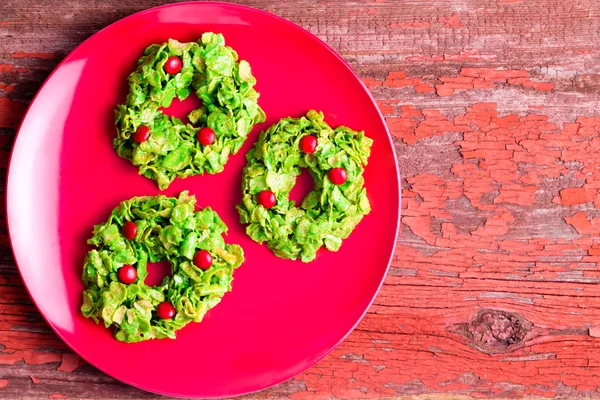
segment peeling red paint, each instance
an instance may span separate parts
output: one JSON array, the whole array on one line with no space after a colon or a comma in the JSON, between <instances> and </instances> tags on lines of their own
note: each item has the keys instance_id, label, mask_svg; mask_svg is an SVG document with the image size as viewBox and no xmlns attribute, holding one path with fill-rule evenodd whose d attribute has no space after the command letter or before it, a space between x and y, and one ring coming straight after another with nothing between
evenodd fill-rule
<instances>
[{"instance_id":1,"label":"peeling red paint","mask_svg":"<svg viewBox=\"0 0 600 400\"><path fill-rule=\"evenodd\" d=\"M436 241L435 235L431 232L430 225L430 216L405 216L403 219L403 223L409 227L416 235L424 239L429 245L434 245Z\"/></svg>"},{"instance_id":2,"label":"peeling red paint","mask_svg":"<svg viewBox=\"0 0 600 400\"><path fill-rule=\"evenodd\" d=\"M436 90L439 96L448 96L453 94L455 90L482 89L491 89L500 83L505 83L509 85L525 87L540 91L550 91L554 88L554 84L547 82L535 82L531 80L527 71L523 70L509 70L486 68L462 68L458 77L440 77L442 84L436 85Z\"/></svg>"},{"instance_id":3,"label":"peeling red paint","mask_svg":"<svg viewBox=\"0 0 600 400\"><path fill-rule=\"evenodd\" d=\"M569 217L565 217L565 221L576 229L579 234L592 234L598 232L598 228L600 228L600 219L593 218L592 221L589 220L585 212L578 212Z\"/></svg>"},{"instance_id":4,"label":"peeling red paint","mask_svg":"<svg viewBox=\"0 0 600 400\"><path fill-rule=\"evenodd\" d=\"M28 364L43 364L53 362L61 361L61 355L53 353L36 353L31 350L19 350L9 354L0 354L0 365L12 365L20 361L23 361ZM3 340L2 335L0 335L0 343L4 344L5 346L10 343ZM33 342L34 348L39 344Z\"/></svg>"},{"instance_id":5,"label":"peeling red paint","mask_svg":"<svg viewBox=\"0 0 600 400\"><path fill-rule=\"evenodd\" d=\"M588 201L587 198L585 189L581 188L567 188L561 190L559 196L552 200L554 204L560 204L568 206L573 205L582 204Z\"/></svg>"},{"instance_id":6,"label":"peeling red paint","mask_svg":"<svg viewBox=\"0 0 600 400\"><path fill-rule=\"evenodd\" d=\"M453 28L463 27L464 26L460 21L459 15L457 14L453 14L453 15L445 17L439 17L437 21L445 25L446 27Z\"/></svg>"},{"instance_id":7,"label":"peeling red paint","mask_svg":"<svg viewBox=\"0 0 600 400\"><path fill-rule=\"evenodd\" d=\"M54 59L56 54L52 53L42 53L20 52L16 52L11 55L11 58L18 58L16 59L25 58L47 59Z\"/></svg>"},{"instance_id":8,"label":"peeling red paint","mask_svg":"<svg viewBox=\"0 0 600 400\"><path fill-rule=\"evenodd\" d=\"M413 56L407 57L407 61L414 62L440 62L444 60L444 57L441 55L426 56L424 55L419 55L417 56Z\"/></svg>"},{"instance_id":9,"label":"peeling red paint","mask_svg":"<svg viewBox=\"0 0 600 400\"><path fill-rule=\"evenodd\" d=\"M431 26L431 23L426 21L409 21L407 22L391 23L388 28L402 28L406 27L411 28L423 28Z\"/></svg>"},{"instance_id":10,"label":"peeling red paint","mask_svg":"<svg viewBox=\"0 0 600 400\"><path fill-rule=\"evenodd\" d=\"M79 366L80 360L79 356L76 354L63 354L61 363L57 370L63 372L73 372Z\"/></svg>"},{"instance_id":11,"label":"peeling red paint","mask_svg":"<svg viewBox=\"0 0 600 400\"><path fill-rule=\"evenodd\" d=\"M415 89L415 91L422 92L434 92L433 86L425 82L421 78L411 77L407 77L406 72L404 71L391 71L386 78L381 84L387 87L396 88L411 87Z\"/></svg>"},{"instance_id":12,"label":"peeling red paint","mask_svg":"<svg viewBox=\"0 0 600 400\"><path fill-rule=\"evenodd\" d=\"M394 104L389 102L390 101L377 101L378 106L383 115L393 114L396 112L396 108Z\"/></svg>"},{"instance_id":13,"label":"peeling red paint","mask_svg":"<svg viewBox=\"0 0 600 400\"><path fill-rule=\"evenodd\" d=\"M550 91L554 89L554 84L550 82L539 82L531 80L529 74L526 70L509 70L489 68L462 68L458 76L443 76L438 79L426 80L419 77L407 76L406 71L391 71L384 81L377 79L366 77L362 79L365 85L370 88L381 86L392 88L398 88L411 87L418 93L436 93L441 97L451 96L458 90L488 89L492 89L501 84L530 88L539 91ZM441 61L445 58L436 59L434 55L433 58L429 57L427 61ZM473 53L468 53L464 57L469 58L473 57ZM421 57L418 61L425 61ZM540 106L531 106L535 108Z\"/></svg>"},{"instance_id":14,"label":"peeling red paint","mask_svg":"<svg viewBox=\"0 0 600 400\"><path fill-rule=\"evenodd\" d=\"M383 82L381 80L377 80L372 78L366 77L367 78L362 78L363 83L369 88L372 88L377 86L381 86Z\"/></svg>"},{"instance_id":15,"label":"peeling red paint","mask_svg":"<svg viewBox=\"0 0 600 400\"><path fill-rule=\"evenodd\" d=\"M435 92L435 88L432 86L428 84L419 84L415 86L414 87L415 91L419 93L433 93Z\"/></svg>"},{"instance_id":16,"label":"peeling red paint","mask_svg":"<svg viewBox=\"0 0 600 400\"><path fill-rule=\"evenodd\" d=\"M16 71L22 73L22 72L26 72L26 69L24 68L16 68L15 65L11 64L0 64L0 73L11 72Z\"/></svg>"},{"instance_id":17,"label":"peeling red paint","mask_svg":"<svg viewBox=\"0 0 600 400\"><path fill-rule=\"evenodd\" d=\"M377 14L377 10L372 8L359 8L357 11L353 11L348 14L350 15L375 15Z\"/></svg>"},{"instance_id":18,"label":"peeling red paint","mask_svg":"<svg viewBox=\"0 0 600 400\"><path fill-rule=\"evenodd\" d=\"M455 54L449 53L444 53L444 61L492 61L497 58L497 54L482 54L478 52L480 51L474 50L466 50Z\"/></svg>"},{"instance_id":19,"label":"peeling red paint","mask_svg":"<svg viewBox=\"0 0 600 400\"><path fill-rule=\"evenodd\" d=\"M584 154L595 154L592 150L600 140L600 118L580 117L577 123L566 123L562 127L549 121L545 115L498 115L495 103L477 103L467 108L466 112L450 117L433 110L422 110L403 106L400 117L387 119L393 134L407 143L412 144L429 137L446 135L450 132L459 132L463 138L454 142L464 162L451 166L452 179L441 179L438 175L422 174L406 177L408 188L403 191L403 222L416 237L437 248L435 256L426 256L406 246L400 246L398 255L403 269L443 263L447 272L450 262L456 258L456 270L461 278L519 276L523 279L533 279L538 276L548 279L579 268L576 263L554 267L543 259L553 254L588 248L589 256L583 257L582 262L600 262L600 245L594 245L595 241L584 236L578 243L561 242L554 239L530 239L516 244L510 253L479 253L477 249L508 249L509 242L504 238L515 226L515 216L507 205L528 207L536 204L542 178L553 179L569 174L588 178L588 182L593 182L589 174L596 174L596 160L584 161L582 169L570 173L565 162L585 159ZM479 223L466 232L459 232L452 209L447 207L447 202L464 197L468 200L469 207L482 213ZM553 200L559 199L561 205L567 207L587 201L597 201L599 184L585 183L583 188L566 188L557 193ZM580 235L596 235L600 228L600 218L589 217L582 210L564 218ZM581 277L600 278L600 272L584 268ZM516 262L523 262L530 266L520 271L514 268ZM524 250L530 245L544 250ZM482 263L482 267L469 267L473 263Z\"/></svg>"},{"instance_id":20,"label":"peeling red paint","mask_svg":"<svg viewBox=\"0 0 600 400\"><path fill-rule=\"evenodd\" d=\"M443 62L448 63L460 61L469 62L493 61L497 58L497 54L481 53L477 50L466 50L456 53L449 53L429 55L420 55L407 57L407 61L412 62L431 62L438 63Z\"/></svg>"},{"instance_id":21,"label":"peeling red paint","mask_svg":"<svg viewBox=\"0 0 600 400\"><path fill-rule=\"evenodd\" d=\"M12 85L8 85L1 82L0 83L0 91L3 91L10 92L14 91L14 86Z\"/></svg>"}]
</instances>

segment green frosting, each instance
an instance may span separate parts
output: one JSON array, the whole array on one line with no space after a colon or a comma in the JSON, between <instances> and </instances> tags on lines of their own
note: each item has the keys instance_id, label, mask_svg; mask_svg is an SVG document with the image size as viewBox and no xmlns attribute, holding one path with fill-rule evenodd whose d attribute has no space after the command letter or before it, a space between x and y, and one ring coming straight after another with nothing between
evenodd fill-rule
<instances>
[{"instance_id":1,"label":"green frosting","mask_svg":"<svg viewBox=\"0 0 600 400\"><path fill-rule=\"evenodd\" d=\"M225 243L222 235L227 232L227 227L217 214L208 207L200 211L195 211L196 198L183 191L178 198L159 196L136 197L122 202L111 214L107 221L94 227L93 237L87 242L96 247L85 256L82 278L86 288L83 294L82 314L96 322L103 320L106 327L114 326L116 339L125 342L136 342L156 338L175 338L175 331L193 321L200 322L207 311L219 303L224 294L230 290L233 271L244 261L243 250L239 245ZM166 259L170 262L172 274L164 279L160 285L152 287L145 284L148 262L159 262ZM138 278L134 283L127 285L119 281L117 271L124 265L131 265L136 268ZM192 260L198 250L206 250L213 256L213 264L206 270L197 269ZM157 305L164 301L171 302L177 313L172 319L160 319L156 314ZM137 233L133 240L126 239L122 234L123 226L128 220L136 223Z\"/></svg>"},{"instance_id":2,"label":"green frosting","mask_svg":"<svg viewBox=\"0 0 600 400\"><path fill-rule=\"evenodd\" d=\"M230 155L239 152L254 124L265 121L265 115L257 102L259 95L253 88L256 83L248 62L239 59L236 52L226 45L222 35L208 32L197 42L181 43L171 38L167 43L150 45L139 60L137 69L129 75L129 93L124 104L118 105L115 111L115 121L118 136L114 139L114 146L120 156L129 160L139 168L140 174L156 181L161 189L166 189L176 176L181 178L205 173L214 174L222 171ZM176 96L180 101L185 99L194 91L203 102L203 106L187 115L190 123L185 124L179 119L165 115L159 107L169 107ZM196 136L199 128L209 126L216 134L216 141L208 146L201 145ZM169 56L178 56L182 62L182 68L176 75L165 73L164 66ZM146 126L151 130L149 139L139 144L134 141L132 136L140 126Z\"/></svg>"},{"instance_id":3,"label":"green frosting","mask_svg":"<svg viewBox=\"0 0 600 400\"><path fill-rule=\"evenodd\" d=\"M343 239L347 238L364 216L370 212L370 205L364 186L363 172L370 154L370 148L373 141L362 133L341 126L333 130L324 120L323 114L312 110L303 118L285 118L261 133L253 149L248 152L242 181L243 201L237 206L242 224L248 224L245 231L255 242L267 244L278 257L294 259L298 258L307 263L315 258L317 250L324 245L328 250L338 251ZM302 168L307 168L314 180L315 189L307 195L298 208L288 197ZM269 190L276 194L277 204L269 210L257 203L257 194L264 190ZM332 184L327 176L329 169L342 166L347 172L347 181L339 186ZM307 154L300 151L299 142L305 135L314 135L319 142L314 154Z\"/></svg>"}]
</instances>

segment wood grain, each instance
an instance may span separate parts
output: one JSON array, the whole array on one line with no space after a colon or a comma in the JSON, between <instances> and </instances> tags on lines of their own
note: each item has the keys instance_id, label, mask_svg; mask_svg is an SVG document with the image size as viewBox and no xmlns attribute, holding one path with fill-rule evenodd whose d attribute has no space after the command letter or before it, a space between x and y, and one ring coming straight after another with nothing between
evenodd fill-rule
<instances>
[{"instance_id":1,"label":"wood grain","mask_svg":"<svg viewBox=\"0 0 600 400\"><path fill-rule=\"evenodd\" d=\"M600 315L596 307L600 299L600 241L597 234L600 227L600 112L600 3L592 0L526 0L338 1L253 1L243 2L296 22L326 41L354 67L377 100L394 137L403 183L403 223L389 276L368 314L346 341L314 367L287 382L247 398L331 399L374 398L522 397L600 398ZM102 2L10 0L0 8L0 188L4 186L9 151L24 110L47 75L68 52L104 26L134 12L163 3L158 1L107 0ZM0 227L0 397L4 399L37 398L74 398L115 399L160 397L123 385L79 360L49 329L31 302L16 271L3 221Z\"/></svg>"}]
</instances>

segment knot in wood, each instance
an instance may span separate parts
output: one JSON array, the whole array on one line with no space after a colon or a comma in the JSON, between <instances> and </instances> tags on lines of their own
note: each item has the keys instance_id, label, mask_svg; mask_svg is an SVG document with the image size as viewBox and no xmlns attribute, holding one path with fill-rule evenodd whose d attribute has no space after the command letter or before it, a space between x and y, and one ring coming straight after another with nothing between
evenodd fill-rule
<instances>
[{"instance_id":1,"label":"knot in wood","mask_svg":"<svg viewBox=\"0 0 600 400\"><path fill-rule=\"evenodd\" d=\"M475 314L471 321L467 323L458 324L454 331L462 335L467 338L471 345L483 352L490 354L505 353L511 352L518 348L522 347L532 330L533 324L521 315L517 313L486 309L482 310Z\"/></svg>"}]
</instances>

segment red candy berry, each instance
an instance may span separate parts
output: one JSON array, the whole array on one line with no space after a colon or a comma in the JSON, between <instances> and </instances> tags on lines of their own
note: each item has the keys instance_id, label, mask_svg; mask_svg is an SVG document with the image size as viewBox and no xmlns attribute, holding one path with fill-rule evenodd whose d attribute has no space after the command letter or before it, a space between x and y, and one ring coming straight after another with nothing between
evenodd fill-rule
<instances>
[{"instance_id":1,"label":"red candy berry","mask_svg":"<svg viewBox=\"0 0 600 400\"><path fill-rule=\"evenodd\" d=\"M211 255L208 251L204 250L199 250L195 255L193 260L195 265L199 268L205 270L209 268L212 264L213 263L213 259Z\"/></svg>"},{"instance_id":2,"label":"red candy berry","mask_svg":"<svg viewBox=\"0 0 600 400\"><path fill-rule=\"evenodd\" d=\"M137 271L133 266L129 265L123 265L118 271L118 277L121 282L128 285L133 283L137 278Z\"/></svg>"},{"instance_id":3,"label":"red candy berry","mask_svg":"<svg viewBox=\"0 0 600 400\"><path fill-rule=\"evenodd\" d=\"M216 137L215 133L212 129L208 127L204 127L198 132L197 137L201 144L205 146L209 146L210 145L215 141L215 137Z\"/></svg>"},{"instance_id":4,"label":"red candy berry","mask_svg":"<svg viewBox=\"0 0 600 400\"><path fill-rule=\"evenodd\" d=\"M175 56L170 56L167 60L164 66L165 71L169 74L175 74L179 72L182 68L182 63L180 58Z\"/></svg>"},{"instance_id":5,"label":"red candy berry","mask_svg":"<svg viewBox=\"0 0 600 400\"><path fill-rule=\"evenodd\" d=\"M274 193L270 191L266 190L264 190L258 194L258 202L265 208L272 208L276 203L276 197Z\"/></svg>"},{"instance_id":6,"label":"red candy berry","mask_svg":"<svg viewBox=\"0 0 600 400\"><path fill-rule=\"evenodd\" d=\"M141 143L145 141L149 138L150 134L150 129L146 126L139 126L133 136L133 140L138 143Z\"/></svg>"},{"instance_id":7,"label":"red candy berry","mask_svg":"<svg viewBox=\"0 0 600 400\"><path fill-rule=\"evenodd\" d=\"M137 231L137 227L135 223L131 221L129 221L124 224L123 229L123 234L127 240L132 240L135 238Z\"/></svg>"},{"instance_id":8,"label":"red candy berry","mask_svg":"<svg viewBox=\"0 0 600 400\"><path fill-rule=\"evenodd\" d=\"M308 154L311 154L315 152L318 143L316 137L312 135L307 135L309 136L304 136L300 141L300 147L302 151Z\"/></svg>"},{"instance_id":9,"label":"red candy berry","mask_svg":"<svg viewBox=\"0 0 600 400\"><path fill-rule=\"evenodd\" d=\"M337 168L332 168L328 173L329 180L334 184L337 185L341 185L345 183L347 179L347 173L344 168L339 167Z\"/></svg>"},{"instance_id":10,"label":"red candy berry","mask_svg":"<svg viewBox=\"0 0 600 400\"><path fill-rule=\"evenodd\" d=\"M158 316L162 319L170 319L174 317L176 312L176 311L172 304L168 302L163 302L159 304L157 308L157 312Z\"/></svg>"}]
</instances>

